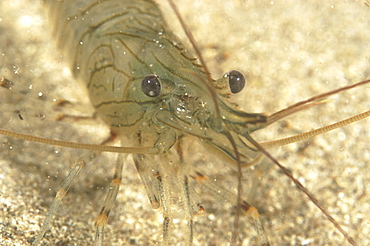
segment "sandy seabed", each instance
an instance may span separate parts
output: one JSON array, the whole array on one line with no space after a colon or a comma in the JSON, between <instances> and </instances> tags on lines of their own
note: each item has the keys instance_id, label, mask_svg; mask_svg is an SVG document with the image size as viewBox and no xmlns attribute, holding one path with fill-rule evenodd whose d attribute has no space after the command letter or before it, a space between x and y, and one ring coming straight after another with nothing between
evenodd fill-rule
<instances>
[{"instance_id":1,"label":"sandy seabed","mask_svg":"<svg viewBox=\"0 0 370 246\"><path fill-rule=\"evenodd\" d=\"M248 78L248 85L244 92L232 98L244 111L273 113L294 103L324 92L370 78L370 36L368 32L370 24L370 9L364 1L212 1L208 0L198 1L183 0L177 4L195 38L215 79L231 69L241 70ZM65 99L79 105L73 113L81 112L88 114L92 111L85 94L71 76L64 60L58 50L41 4L25 0L0 2L0 74L30 92L26 98L6 95L0 102L0 127L7 129L9 121L14 121L12 111L22 108L29 110L23 115L28 121L22 123L36 135L41 132L51 138L64 138L71 141L99 143L107 136L108 129L99 122L55 122L51 120L59 113L53 112L52 98ZM359 245L369 245L370 222L370 180L369 119L309 140L269 151L299 179ZM38 232L57 190L70 169L74 160L84 152L25 142L0 136L0 245L25 245ZM271 245L341 245L348 244L334 227L304 195L271 163L255 191L251 191L253 171L244 172L244 197L259 209ZM61 205L50 230L46 234L42 245L92 245L95 219L98 214L114 168L113 157L105 154L101 159L84 170ZM125 167L121 190L114 210L111 215L106 236L107 245L161 245L161 214L151 208L134 166L129 159ZM272 140L317 128L365 111L369 109L370 84L333 97L327 104L296 114L254 135L258 141ZM206 194L203 204L207 211L206 215L195 220L194 245L225 245L229 243L234 212L232 208L218 199ZM252 221L243 217L240 227L244 245L258 245ZM180 28L171 9L164 2L161 7L168 23L185 44L190 47ZM223 168L216 174L221 185L235 191L236 181L235 173ZM38 110L48 117L42 124L33 121L32 114ZM174 235L178 245L182 245L182 235ZM43 93L44 100L34 100L39 92ZM12 129L20 132L24 125L16 125ZM204 171L218 169L210 163Z\"/></svg>"}]
</instances>

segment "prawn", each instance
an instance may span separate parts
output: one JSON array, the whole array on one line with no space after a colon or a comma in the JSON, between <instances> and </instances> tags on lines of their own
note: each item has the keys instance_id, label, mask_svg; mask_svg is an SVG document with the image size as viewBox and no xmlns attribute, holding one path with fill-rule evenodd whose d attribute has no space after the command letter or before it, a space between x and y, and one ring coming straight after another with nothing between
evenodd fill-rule
<instances>
[{"instance_id":1,"label":"prawn","mask_svg":"<svg viewBox=\"0 0 370 246\"><path fill-rule=\"evenodd\" d=\"M178 117L178 121L180 118L180 122L175 121L175 122L169 117L165 114L163 115L157 114L157 116L162 116L157 118L162 119L158 121L161 124L165 124L165 126L171 126L171 129L176 129L176 133L180 130L177 128L182 127L180 132L186 132L186 133L199 138L203 139L206 143L206 145L210 138L211 139L216 139L215 135L211 137L208 136L208 137L203 134L205 133L200 130L194 129L193 130L194 126L191 130L186 130L186 129L189 125L191 126L195 125L189 123L189 116L193 115L192 111L189 108L184 106L186 105L181 100L178 101L174 100L170 102L175 104L176 105L169 107L167 105L167 108L177 108L175 107L184 108L185 112L180 110L177 112L181 115ZM161 144L158 145L163 146L163 144L165 149L170 149L176 138L176 141L183 141L180 139L186 138L180 134L180 136L178 136L174 137L174 133L172 132L165 132L163 136L164 136L165 139L161 138L158 137L158 132L151 133L151 132L147 133L149 134L148 136L144 136L146 133L147 135L146 130L142 130L145 134L140 133L140 136L136 135L135 137L138 139L143 139L137 144L141 145L142 143L140 142L151 143L154 145L159 143ZM233 151L233 149L229 146L225 149L222 148L222 144L215 142L211 142L213 143L208 142L209 148L214 148L214 146L217 146L217 150L213 149L210 153L214 153L215 156L218 156L223 158L230 159L227 161L235 162L236 156L234 154L238 152ZM189 87L200 86L199 90L200 92L209 91L211 91L207 93L200 96L203 100L209 102L211 105L212 103L216 104L219 102L212 102L212 101L215 97L214 95L210 94L212 90L207 89L208 84L204 83L196 83ZM152 157L138 155L138 156L134 157L134 159L136 163L141 162L144 162L148 164L150 168L154 169L159 168L162 172L162 170L165 171L165 169L170 167L159 167L155 165L157 165L156 160L152 160L151 161ZM160 185L156 184L157 181L149 180L150 181L146 181L151 184L146 187L148 194L153 194L150 200L152 201L152 206L156 207L155 203L158 199L158 194L164 193L164 191L159 192L155 190L149 190L155 188L150 188L150 186L158 187L154 189L159 189ZM90 63L88 62L99 60L98 59L88 58L91 60L84 60L80 62L76 59L70 58L75 61L74 65L72 67L75 69L83 71L81 72L79 73L84 73L84 71L89 71L89 68L83 67ZM196 73L192 73L192 72L188 70L183 72L186 74L185 79L187 75L191 77L191 79L186 80L189 81L195 81L199 80L199 77L203 78L203 80L207 80L204 71L199 70L198 69ZM198 100L196 96L195 98L196 91L192 91L192 93L188 92L189 94L187 101L191 104L186 106L193 107L194 109L199 106L193 106L195 105L199 105L199 101ZM157 68L158 64L160 64L160 60L158 57L157 60L153 60L153 62L146 62L149 64L147 68L145 68L149 70L148 71L152 70L155 72L149 73L154 75L158 74L154 71L158 71L159 68ZM252 152L247 155L241 149L243 149L243 143L238 141L237 150L244 154L242 157L245 158L250 158L254 159L252 154L257 152L255 148ZM201 207L199 207L195 201L191 201L192 205L191 204L192 209L187 208L187 211L192 210L194 214L197 211L202 211ZM129 118L136 116L140 115L140 111L137 107L135 111L130 107L126 110L133 112L135 112L130 117L126 119L124 119L128 122L129 122ZM76 49L82 50L88 45L89 45L87 41L81 40L80 41L76 47L81 47L80 49L78 48ZM213 117L208 116L203 112L196 112L199 113L198 118L202 119L206 122L208 121L204 119L210 119ZM90 64L94 64L93 68L96 69L95 65L101 62L101 64L108 63L109 65L109 62L107 62L107 58L103 57L99 57L102 59L98 62L92 63ZM160 75L162 76L157 75L158 79L156 76L152 77L151 77L147 80L165 79L166 82L166 76L170 76L168 75ZM170 81L169 84L164 85L166 86L162 86L160 87L164 87L164 89L169 90L174 89ZM220 139L221 142L223 141L226 142L228 141L226 137L226 139L221 135L217 135L217 132L211 134L216 134ZM152 97L157 98L152 95L156 95L154 91L149 91L147 96L150 97L148 100ZM114 123L110 123L112 127L120 128L121 126L125 124L119 123L114 126ZM167 161L169 160L164 159L161 159L157 162L160 163L171 163ZM141 86L137 87L132 87L134 88L127 91L139 91L140 87ZM259 114L258 114L252 116L255 116L259 119L263 118L264 116L265 115ZM182 156L177 153L176 152L169 155L172 158L177 155ZM152 116L145 116L147 117L145 122L150 122L151 117L154 117ZM78 76L82 76L83 80L87 81L86 76L86 75L81 74L83 75L77 75L78 78ZM83 59L88 59L86 55L81 55L80 58ZM153 115L153 111L150 109L146 109L146 111ZM189 193L189 196L192 197L192 198L196 196L195 193ZM62 31L65 31L65 29L60 27L55 29L57 30ZM148 103L149 107L151 105L158 104L161 102L159 101L156 103ZM110 95L109 98L114 98L121 95ZM90 97L93 98L100 98L100 96L91 96L91 91L90 93ZM71 46L68 42L64 44L67 48ZM213 108L217 108L222 106L216 106L214 105L209 107ZM208 128L212 128L212 124L208 122ZM100 85L99 86L95 86L93 87L100 88L104 88L102 87L104 86ZM102 114L107 113L107 110L102 110L103 113L99 113ZM181 151L176 146L177 152L181 153ZM227 106L233 110L237 110L232 107L233 106ZM201 162L205 165L212 164L207 162L206 163L202 162ZM192 64L191 66L193 66L197 67L195 63L190 63ZM216 115L214 119L217 119L217 112L213 113ZM74 71L74 74L78 74L79 72L80 71ZM151 126L155 125L155 123L151 121ZM146 37L147 42L149 42L150 38ZM115 84L115 88L120 88L119 84L118 87ZM180 91L181 91L181 85L180 88L175 87ZM153 171L151 170L143 170L147 172ZM175 38L170 38L171 41L175 40ZM132 70L136 73L139 73L139 71ZM137 54L137 52L133 52L130 54ZM134 143L134 140L131 139L130 142ZM69 35L68 31L64 35ZM186 108L190 110L189 112L186 111ZM141 116L137 119L143 118L145 118ZM166 146L166 144L170 144L171 146ZM73 38L69 38L71 39L66 39L69 40L73 40ZM165 185L164 186L168 187L171 185ZM76 10L80 10L79 8L75 8ZM155 54L152 58L156 58ZM122 91L122 89L118 89L118 91ZM106 101L105 97L102 101ZM172 214L168 217L172 217L173 215ZM158 178L158 174L157 176L153 175L157 178ZM137 76L140 77L142 80L142 76ZM120 118L118 117L111 117L114 118ZM161 43L160 43L156 45L161 45ZM145 104L147 103L143 102L141 103ZM154 138L152 135L150 134L154 134ZM226 76L223 80L225 81ZM166 109L165 108L164 106L164 112ZM182 157L185 158L190 158L188 157ZM145 159L150 159L146 161L145 160ZM74 55L69 55L70 57ZM136 65L132 67L137 67ZM190 66L185 66L185 67L189 67ZM217 122L214 124L217 125ZM161 199L162 203L164 202ZM181 99L181 97L177 97L179 98ZM117 135L121 135L120 133ZM173 181L169 181L167 182L171 182ZM189 216L187 217L191 217L193 216ZM161 63L165 64L164 62ZM248 161L245 162L249 162L249 159ZM68 14L70 14L69 11ZM73 16L73 14L70 15ZM181 45L178 46L181 47ZM135 97L135 95L132 96ZM224 104L227 105L227 103ZM227 108L226 105L225 108ZM256 155L255 158L257 158ZM180 190L179 193L181 193ZM63 21L62 24L63 26ZM181 122L182 124L179 123ZM161 131L163 130L162 128ZM167 143L165 144L162 143ZM224 153L229 153L227 154Z\"/></svg>"}]
</instances>

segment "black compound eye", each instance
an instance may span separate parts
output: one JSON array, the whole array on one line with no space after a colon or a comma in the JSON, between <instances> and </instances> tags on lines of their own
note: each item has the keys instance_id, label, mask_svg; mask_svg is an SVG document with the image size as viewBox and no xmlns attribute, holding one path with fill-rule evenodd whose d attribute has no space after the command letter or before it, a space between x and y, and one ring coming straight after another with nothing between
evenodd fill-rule
<instances>
[{"instance_id":1,"label":"black compound eye","mask_svg":"<svg viewBox=\"0 0 370 246\"><path fill-rule=\"evenodd\" d=\"M232 93L234 94L239 92L244 88L245 84L245 79L244 75L240 72L235 70L232 70L227 73L227 74L229 85L229 87Z\"/></svg>"},{"instance_id":2,"label":"black compound eye","mask_svg":"<svg viewBox=\"0 0 370 246\"><path fill-rule=\"evenodd\" d=\"M161 89L161 85L159 79L160 78L156 75L151 74L144 77L142 81L141 87L144 94L150 97L156 97L160 95Z\"/></svg>"}]
</instances>

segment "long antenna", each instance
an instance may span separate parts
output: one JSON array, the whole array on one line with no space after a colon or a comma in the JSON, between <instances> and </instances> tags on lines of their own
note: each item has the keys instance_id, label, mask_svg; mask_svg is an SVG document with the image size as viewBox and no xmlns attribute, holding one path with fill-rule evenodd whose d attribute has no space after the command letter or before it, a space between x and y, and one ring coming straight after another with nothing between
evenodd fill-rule
<instances>
[{"instance_id":1,"label":"long antenna","mask_svg":"<svg viewBox=\"0 0 370 246\"><path fill-rule=\"evenodd\" d=\"M177 17L178 18L183 30L191 43L192 46L199 60L205 71L207 77L208 83L205 83L209 90L211 94L214 106L215 114L215 119L220 122L216 122L217 126L220 130L222 129L220 124L222 120L220 112L218 105L217 97L215 89L213 88L212 81L209 70L205 63L202 55L192 34L187 27L177 7L172 0L168 0L168 1L171 6Z\"/></svg>"},{"instance_id":2,"label":"long antenna","mask_svg":"<svg viewBox=\"0 0 370 246\"><path fill-rule=\"evenodd\" d=\"M222 120L220 112L218 105L217 96L215 89L213 88L212 79L210 73L208 69L201 53L192 34L187 27L177 7L172 0L168 0L168 1L172 8L178 18L183 30L188 38L201 64L204 68L207 77L208 83L205 83L209 90L211 94L213 102L215 112L215 118L216 122L214 122L217 130L222 131ZM232 237L230 245L235 245L237 238L238 234L239 220L241 212L242 198L241 200L242 190L242 175L240 159L239 153L237 149L236 145L231 135L227 132L223 131L223 132L227 137L232 145L235 152L238 168L237 202L237 209L234 221L234 228L232 233Z\"/></svg>"}]
</instances>

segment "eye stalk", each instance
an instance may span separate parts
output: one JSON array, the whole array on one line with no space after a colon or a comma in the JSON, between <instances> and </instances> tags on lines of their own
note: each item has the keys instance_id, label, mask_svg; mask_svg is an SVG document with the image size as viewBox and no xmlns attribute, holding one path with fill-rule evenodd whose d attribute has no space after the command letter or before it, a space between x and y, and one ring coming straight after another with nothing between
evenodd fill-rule
<instances>
[{"instance_id":1,"label":"eye stalk","mask_svg":"<svg viewBox=\"0 0 370 246\"><path fill-rule=\"evenodd\" d=\"M158 76L153 74L151 74L146 76L145 76L142 81L141 88L143 92L143 93L149 97L157 97L160 95L161 91L161 84Z\"/></svg>"},{"instance_id":2,"label":"eye stalk","mask_svg":"<svg viewBox=\"0 0 370 246\"><path fill-rule=\"evenodd\" d=\"M239 93L244 88L245 84L245 79L244 75L240 72L235 70L232 70L225 74L225 77L229 78L228 79L228 80L230 91L234 94Z\"/></svg>"}]
</instances>

